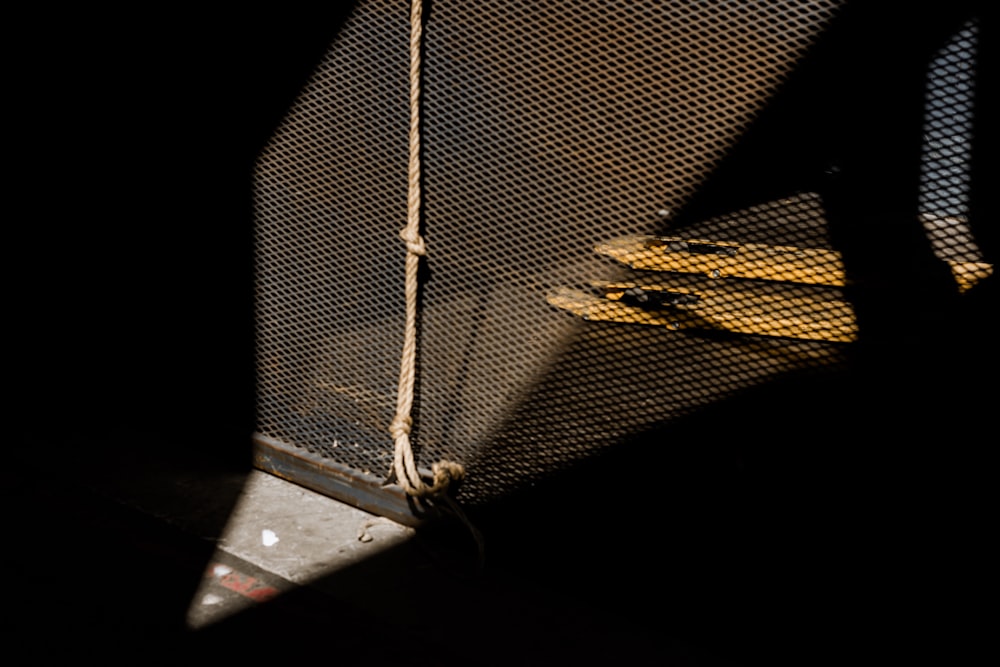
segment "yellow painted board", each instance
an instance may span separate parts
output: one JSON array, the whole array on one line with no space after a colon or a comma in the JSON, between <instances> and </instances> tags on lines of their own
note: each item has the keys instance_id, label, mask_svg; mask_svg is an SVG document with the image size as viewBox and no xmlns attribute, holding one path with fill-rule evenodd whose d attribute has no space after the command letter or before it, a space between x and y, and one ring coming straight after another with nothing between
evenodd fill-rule
<instances>
[{"instance_id":1,"label":"yellow painted board","mask_svg":"<svg viewBox=\"0 0 1000 667\"><path fill-rule=\"evenodd\" d=\"M848 283L841 254L833 250L725 242L700 239L638 235L612 239L595 245L595 251L637 270L702 274L718 279L731 277L840 287ZM960 290L964 292L992 273L992 265L987 263L948 261Z\"/></svg>"},{"instance_id":2,"label":"yellow painted board","mask_svg":"<svg viewBox=\"0 0 1000 667\"><path fill-rule=\"evenodd\" d=\"M683 304L678 307L702 313L721 311L783 315L788 317L820 319L853 324L855 319L853 309L847 301L818 294L794 294L754 292L737 289L711 289L678 287L662 283L606 282L596 281L591 284L604 292L605 299L620 300L628 290L637 288L652 294L668 292L674 294L687 294L697 299L694 303Z\"/></svg>"},{"instance_id":3,"label":"yellow painted board","mask_svg":"<svg viewBox=\"0 0 1000 667\"><path fill-rule=\"evenodd\" d=\"M635 269L705 274L713 278L735 277L752 279L775 280L819 285L844 286L846 277L840 254L834 251L756 244L740 244L707 240L649 236L629 236L609 240L595 246L595 250Z\"/></svg>"},{"instance_id":4,"label":"yellow painted board","mask_svg":"<svg viewBox=\"0 0 1000 667\"><path fill-rule=\"evenodd\" d=\"M730 308L700 305L688 305L659 309L650 309L626 304L619 298L602 298L581 290L560 288L549 293L548 300L550 304L587 320L658 326L673 330L692 329L714 329L744 334L774 336L830 342L853 342L857 336L857 328L852 315L834 312L832 317L818 317L807 312L769 307L765 304L756 308Z\"/></svg>"},{"instance_id":5,"label":"yellow painted board","mask_svg":"<svg viewBox=\"0 0 1000 667\"><path fill-rule=\"evenodd\" d=\"M979 282L989 277L993 271L993 264L977 262L949 262L954 277L959 287L960 292L964 292L972 288Z\"/></svg>"}]
</instances>

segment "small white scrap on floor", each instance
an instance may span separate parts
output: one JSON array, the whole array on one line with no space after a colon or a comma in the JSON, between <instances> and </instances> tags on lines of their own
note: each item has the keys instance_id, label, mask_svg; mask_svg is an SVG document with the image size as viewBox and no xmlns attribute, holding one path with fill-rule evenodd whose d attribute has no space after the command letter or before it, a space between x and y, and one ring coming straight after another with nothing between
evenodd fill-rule
<instances>
[{"instance_id":1,"label":"small white scrap on floor","mask_svg":"<svg viewBox=\"0 0 1000 667\"><path fill-rule=\"evenodd\" d=\"M414 537L414 529L358 509L262 471L253 471L247 478L240 497L216 541L217 551L233 556L294 584L305 585L338 570L346 568L381 552L402 544ZM209 604L205 601L210 592L204 589L197 592L190 605L188 623L191 628L209 625L246 607L248 601L226 596L221 602ZM211 571L217 579L229 575L217 564Z\"/></svg>"}]
</instances>

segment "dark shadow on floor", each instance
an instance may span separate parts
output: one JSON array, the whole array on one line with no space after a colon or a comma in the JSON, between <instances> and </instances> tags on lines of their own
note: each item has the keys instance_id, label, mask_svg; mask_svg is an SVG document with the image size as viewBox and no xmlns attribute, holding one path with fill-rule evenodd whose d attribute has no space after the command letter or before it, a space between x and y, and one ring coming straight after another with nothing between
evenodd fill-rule
<instances>
[{"instance_id":1,"label":"dark shadow on floor","mask_svg":"<svg viewBox=\"0 0 1000 667\"><path fill-rule=\"evenodd\" d=\"M653 609L642 623L624 609L606 606L590 592L619 576L613 563L596 564L583 588L563 592L546 567L557 554L548 543L523 541L531 535L515 536L506 548L536 552L539 566L526 571L508 570L503 559L479 574L474 569L474 551L465 534L446 527L283 595L198 631L188 629L184 621L216 548L207 535L218 534L242 487L238 466L168 459L179 450L154 436L144 440L135 435L103 449L84 449L61 458L61 470L48 469L44 461L15 458L4 490L11 521L5 526L13 538L7 570L13 619L5 623L10 636L30 641L37 659L62 661L90 655L105 664L175 664L179 660L308 660L322 653L339 664L453 666L646 664L724 666L711 650L681 642ZM203 504L204 523L188 522L196 504ZM125 444L144 449L145 454L124 451ZM498 557L505 548L497 535Z\"/></svg>"}]
</instances>

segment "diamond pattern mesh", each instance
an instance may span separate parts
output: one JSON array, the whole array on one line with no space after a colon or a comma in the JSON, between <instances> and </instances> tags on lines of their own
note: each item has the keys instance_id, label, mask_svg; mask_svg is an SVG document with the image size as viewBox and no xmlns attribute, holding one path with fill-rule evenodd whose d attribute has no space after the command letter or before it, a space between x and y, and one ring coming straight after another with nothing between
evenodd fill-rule
<instances>
[{"instance_id":1,"label":"diamond pattern mesh","mask_svg":"<svg viewBox=\"0 0 1000 667\"><path fill-rule=\"evenodd\" d=\"M760 2L569 2L514 0L502 3L435 2L425 24L423 135L424 234L428 249L422 280L414 438L419 462L456 459L469 471L459 498L471 504L495 498L738 392L791 372L824 372L841 367L858 333L821 194L804 181L779 191L695 205L714 175L838 17L842 3L836 0ZM387 429L393 417L404 323L403 244L397 236L406 219L409 6L404 1L360 1L260 157L255 175L257 240L258 432L338 463L362 478L382 479L390 468L393 444ZM921 216L941 260L962 262L974 280L989 270L965 223L975 24L968 24L946 44L929 69ZM680 264L636 267L636 253ZM600 252L600 248L630 238L624 256Z\"/></svg>"}]
</instances>

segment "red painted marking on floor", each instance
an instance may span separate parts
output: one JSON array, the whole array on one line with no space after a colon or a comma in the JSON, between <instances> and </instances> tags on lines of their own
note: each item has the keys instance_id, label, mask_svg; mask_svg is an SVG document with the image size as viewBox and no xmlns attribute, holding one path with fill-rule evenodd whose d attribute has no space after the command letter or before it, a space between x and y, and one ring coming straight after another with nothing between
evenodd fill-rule
<instances>
[{"instance_id":1,"label":"red painted marking on floor","mask_svg":"<svg viewBox=\"0 0 1000 667\"><path fill-rule=\"evenodd\" d=\"M271 599L279 594L279 590L266 584L255 578L227 567L227 573L220 575L214 572L216 566L212 566L209 571L216 577L220 585L243 596L258 602L262 602Z\"/></svg>"},{"instance_id":2,"label":"red painted marking on floor","mask_svg":"<svg viewBox=\"0 0 1000 667\"><path fill-rule=\"evenodd\" d=\"M257 602L263 602L271 599L275 597L279 594L278 590L270 586L262 585L244 593L245 596Z\"/></svg>"}]
</instances>

